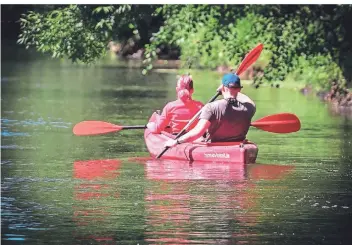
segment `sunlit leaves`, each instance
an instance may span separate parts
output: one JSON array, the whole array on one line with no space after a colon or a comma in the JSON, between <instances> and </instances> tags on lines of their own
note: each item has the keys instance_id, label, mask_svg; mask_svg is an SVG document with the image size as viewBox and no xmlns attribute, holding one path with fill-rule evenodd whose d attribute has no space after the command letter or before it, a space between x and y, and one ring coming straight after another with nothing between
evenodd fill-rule
<instances>
[{"instance_id":1,"label":"sunlit leaves","mask_svg":"<svg viewBox=\"0 0 352 245\"><path fill-rule=\"evenodd\" d=\"M165 20L164 25L160 27L159 31L152 36L151 43L146 50L146 57L145 64L149 64L151 58L148 54L162 45L179 46L183 63L189 66L213 68L220 65L236 66L241 60L246 52L259 42L264 43L265 51L265 57L269 62L260 62L266 65L263 76L258 77L254 80L257 85L267 82L283 81L291 72L302 69L302 61L309 69L316 70L324 69L331 71L329 79L322 82L328 84L332 80L338 79L343 81L338 63L340 59L339 47L347 47L343 34L341 23L331 24L331 18L338 18L325 11L325 6L305 6L295 5L291 6L269 5L244 6L208 5L174 5L162 7ZM340 6L331 6L335 12L339 12L341 16L347 16L351 11L351 5L344 8ZM308 83L317 81L317 79L311 79ZM337 33L335 37L332 33ZM319 61L323 59L323 64Z\"/></svg>"},{"instance_id":2,"label":"sunlit leaves","mask_svg":"<svg viewBox=\"0 0 352 245\"><path fill-rule=\"evenodd\" d=\"M141 40L139 44L144 46L143 75L153 68L153 62L162 51L177 51L185 67L192 67L213 68L224 65L236 68L245 54L259 42L264 43L264 50L258 62L264 68L264 76L260 76L255 79L256 86L266 82L273 82L282 81L291 73L297 74L308 73L309 81L318 84L327 83L331 80L345 81L341 73L347 78L351 66L347 59L352 55L349 26L352 21L352 5L306 5L159 5L128 5L72 5L64 7L60 6L46 13L29 12L20 18L21 32L17 43L30 47L34 47L38 50L58 58L66 56L71 60L90 63L103 56L111 39L120 43L135 43ZM151 21L154 16L162 16L163 21L156 24Z\"/></svg>"},{"instance_id":3,"label":"sunlit leaves","mask_svg":"<svg viewBox=\"0 0 352 245\"><path fill-rule=\"evenodd\" d=\"M93 10L93 14L97 14L102 12L106 14L111 12L115 9L114 8L113 6L100 6L102 7L98 7Z\"/></svg>"},{"instance_id":4,"label":"sunlit leaves","mask_svg":"<svg viewBox=\"0 0 352 245\"><path fill-rule=\"evenodd\" d=\"M53 57L57 58L66 57L70 59L74 62L80 61L84 63L91 63L102 57L106 52L108 43L113 40L118 40L122 42L129 39L139 40L141 35L139 31L139 23L143 23L144 13L136 5L134 10L131 5L121 5L101 6L97 7L92 5L71 5L64 7L59 7L54 10L42 13L36 12L29 12L20 19L21 29L21 33L18 40L18 44L22 44L28 47L34 47L38 50L44 53L48 53ZM153 9L157 7L142 6L141 9L146 10Z\"/></svg>"},{"instance_id":5,"label":"sunlit leaves","mask_svg":"<svg viewBox=\"0 0 352 245\"><path fill-rule=\"evenodd\" d=\"M39 13L31 12L24 16L25 21L21 21L22 37L19 38L19 43L23 43L27 46L35 46L40 51L46 53L50 53L53 58L60 58L66 56L73 61L81 61L87 63L91 63L105 51L105 47L106 37L103 37L93 30L91 23L84 23L81 12L76 6L72 5L65 8L53 11L46 15L43 15Z\"/></svg>"}]
</instances>

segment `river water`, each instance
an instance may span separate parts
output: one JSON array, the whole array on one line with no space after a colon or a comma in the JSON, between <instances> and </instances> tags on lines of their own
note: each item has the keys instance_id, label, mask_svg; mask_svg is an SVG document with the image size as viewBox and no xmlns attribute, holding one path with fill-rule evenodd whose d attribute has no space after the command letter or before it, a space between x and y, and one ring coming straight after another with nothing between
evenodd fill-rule
<instances>
[{"instance_id":1,"label":"river water","mask_svg":"<svg viewBox=\"0 0 352 245\"><path fill-rule=\"evenodd\" d=\"M324 104L314 97L305 97L295 90L264 87L257 90L247 85L242 90L257 103L257 111L254 120L270 114L288 112L296 114L301 120L302 128L299 132L290 134L274 134L251 128L247 138L259 145L259 154L256 164L246 166L230 164L170 162L150 160L144 143L142 130L131 130L97 136L77 137L72 134L72 127L82 120L100 120L122 125L144 125L153 111L161 108L169 101L175 98L175 72L155 72L143 77L140 70L108 61L92 66L74 65L67 61L52 60L27 51L2 46L1 79L1 220L3 244L249 244L351 244L352 238L352 121L345 118L332 115ZM213 96L222 75L199 70L193 74L195 81L195 99L205 102Z\"/></svg>"}]
</instances>

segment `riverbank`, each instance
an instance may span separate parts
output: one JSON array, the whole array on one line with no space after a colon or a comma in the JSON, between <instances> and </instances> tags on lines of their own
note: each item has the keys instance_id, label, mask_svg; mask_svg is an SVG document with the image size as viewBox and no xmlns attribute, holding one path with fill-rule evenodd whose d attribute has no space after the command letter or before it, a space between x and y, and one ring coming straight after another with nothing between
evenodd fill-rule
<instances>
[{"instance_id":1,"label":"riverbank","mask_svg":"<svg viewBox=\"0 0 352 245\"><path fill-rule=\"evenodd\" d=\"M323 90L318 87L314 87L306 84L302 81L295 81L289 78L284 81L280 81L269 84L264 83L259 86L264 87L270 86L276 89L287 88L300 92L307 96L317 96L323 103L327 103L330 111L335 115L340 115L352 118L352 94L350 90L338 87L336 84L332 84L330 90ZM196 75L202 73L203 69L188 69L182 68L182 61L176 60L159 59L153 62L153 72L160 73L190 73ZM253 79L258 73L262 74L263 71L262 67L253 65L240 75L243 84L249 85L253 85ZM144 65L142 60L138 57L131 56L127 58L116 58L116 55L113 55L113 63L110 65L116 65L116 61L124 63L128 68L142 68ZM212 70L214 73L214 78L230 71L237 67L219 66L217 68Z\"/></svg>"},{"instance_id":2,"label":"riverbank","mask_svg":"<svg viewBox=\"0 0 352 245\"><path fill-rule=\"evenodd\" d=\"M326 103L331 114L336 115L340 115L350 119L352 119L352 94L351 90L341 87L337 83L333 83L330 90L323 90L317 86L315 87L306 84L302 81L297 81L290 79L281 82L265 83L259 87L273 87L273 89L277 89L284 88L293 90L301 93L306 96L313 96L317 97L322 103ZM253 71L260 70L254 67L255 68L251 67L239 77L241 77L242 84L249 86L253 85ZM218 71L218 69L213 72L219 76L225 73ZM194 70L190 73L198 73L199 71L194 72ZM183 72L187 72L186 70L182 71Z\"/></svg>"},{"instance_id":3,"label":"riverbank","mask_svg":"<svg viewBox=\"0 0 352 245\"><path fill-rule=\"evenodd\" d=\"M334 115L340 115L352 119L352 92L348 89L339 86L337 83L333 82L331 86L330 90L327 91L314 89L311 86L307 85L304 88L300 89L300 92L305 95L310 95L314 94L324 103L328 104L329 111Z\"/></svg>"}]
</instances>

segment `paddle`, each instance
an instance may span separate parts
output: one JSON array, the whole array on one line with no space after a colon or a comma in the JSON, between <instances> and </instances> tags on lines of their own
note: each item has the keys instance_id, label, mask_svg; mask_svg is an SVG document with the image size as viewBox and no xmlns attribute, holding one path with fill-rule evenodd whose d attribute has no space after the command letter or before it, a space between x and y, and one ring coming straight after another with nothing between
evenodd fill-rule
<instances>
[{"instance_id":1,"label":"paddle","mask_svg":"<svg viewBox=\"0 0 352 245\"><path fill-rule=\"evenodd\" d=\"M244 71L257 60L260 55L263 48L263 44L259 44L247 54L239 66L236 72L237 75L239 75ZM201 110L197 113L196 113L186 126L176 135L175 139L177 139L184 134L187 130L199 116L201 112ZM220 91L216 91L218 92L206 103L210 103L214 101L221 93ZM160 158L168 149L170 147L165 147L163 150L156 158Z\"/></svg>"},{"instance_id":2,"label":"paddle","mask_svg":"<svg viewBox=\"0 0 352 245\"><path fill-rule=\"evenodd\" d=\"M299 118L295 115L290 113L278 113L280 114L275 114L264 117L256 121L251 123L251 126L255 127L262 130L269 132L278 133L290 133L294 132L299 131L301 126Z\"/></svg>"},{"instance_id":3,"label":"paddle","mask_svg":"<svg viewBox=\"0 0 352 245\"><path fill-rule=\"evenodd\" d=\"M145 125L127 126L122 126L102 121L82 121L75 125L73 129L73 133L78 136L104 134L117 131L131 129L145 129L146 127Z\"/></svg>"},{"instance_id":4,"label":"paddle","mask_svg":"<svg viewBox=\"0 0 352 245\"><path fill-rule=\"evenodd\" d=\"M298 131L300 128L300 121L296 115L289 113L278 113L280 114L275 114L264 117L256 121L251 123L251 126L255 127L262 130L269 132L278 133L290 133ZM126 126L122 126L102 121L82 121L74 126L73 133L78 136L89 135L93 135L104 134L118 131L122 130L137 129L145 129L147 125Z\"/></svg>"}]
</instances>

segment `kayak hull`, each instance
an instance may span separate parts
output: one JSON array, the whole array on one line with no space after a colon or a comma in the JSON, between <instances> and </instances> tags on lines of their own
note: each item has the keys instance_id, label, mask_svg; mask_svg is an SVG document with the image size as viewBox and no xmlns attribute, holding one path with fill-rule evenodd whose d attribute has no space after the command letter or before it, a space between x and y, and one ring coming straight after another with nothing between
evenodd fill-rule
<instances>
[{"instance_id":1,"label":"kayak hull","mask_svg":"<svg viewBox=\"0 0 352 245\"><path fill-rule=\"evenodd\" d=\"M257 145L251 142L246 141L244 142L219 142L213 143L197 142L179 144L165 152L161 159L167 159L189 161L223 162L240 163L248 164L256 161L258 150ZM144 135L145 142L149 152L152 157L156 157L163 150L165 142L170 139L176 137L168 132L163 132L160 134L153 134L146 128ZM154 112L149 121L149 122L153 122L157 116Z\"/></svg>"}]
</instances>

